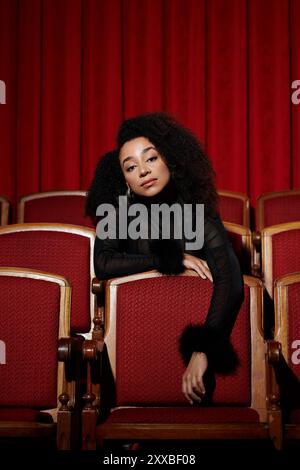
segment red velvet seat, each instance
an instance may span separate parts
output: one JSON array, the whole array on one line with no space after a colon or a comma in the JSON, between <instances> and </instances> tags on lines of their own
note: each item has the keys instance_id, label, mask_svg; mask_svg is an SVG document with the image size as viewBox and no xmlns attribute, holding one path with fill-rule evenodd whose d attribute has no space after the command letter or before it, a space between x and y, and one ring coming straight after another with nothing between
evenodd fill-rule
<instances>
[{"instance_id":1,"label":"red velvet seat","mask_svg":"<svg viewBox=\"0 0 300 470\"><path fill-rule=\"evenodd\" d=\"M92 227L92 222L90 218L85 215L86 191L81 191L60 191L42 192L28 195L21 198L18 205L18 223L38 223L42 222L47 223L58 223L71 224Z\"/></svg>"},{"instance_id":2,"label":"red velvet seat","mask_svg":"<svg viewBox=\"0 0 300 470\"><path fill-rule=\"evenodd\" d=\"M261 246L261 233L263 229L273 226L273 225L284 224L292 222L300 222L300 190L291 190L289 191L285 191L265 193L258 197L256 208L256 231L253 235L253 238L255 250L254 254L257 261L254 262L257 264L263 264L260 260L262 247Z\"/></svg>"},{"instance_id":3,"label":"red velvet seat","mask_svg":"<svg viewBox=\"0 0 300 470\"><path fill-rule=\"evenodd\" d=\"M218 190L219 200L219 206L221 219L226 222L237 224L245 226L249 228L250 226L250 205L248 196L244 194L232 191Z\"/></svg>"},{"instance_id":4,"label":"red velvet seat","mask_svg":"<svg viewBox=\"0 0 300 470\"><path fill-rule=\"evenodd\" d=\"M297 221L300 221L300 190L291 190L289 191L285 191L265 193L258 197L257 202L257 221L256 226L259 231L266 227L279 224Z\"/></svg>"},{"instance_id":5,"label":"red velvet seat","mask_svg":"<svg viewBox=\"0 0 300 470\"><path fill-rule=\"evenodd\" d=\"M0 267L0 304L1 308L0 355L0 368L1 372L0 389L0 437L44 437L55 441L56 431L59 435L57 420L58 396L64 393L66 398L66 412L73 416L76 405L75 400L73 377L69 374L69 385L65 381L65 377L62 365L58 365L57 352L58 341L60 337L68 337L70 333L70 307L71 289L69 284L63 277L36 271L17 268L8 268ZM69 448L72 440L70 426L68 433L64 432L64 442L61 442L63 448ZM69 404L73 404L74 410L70 411Z\"/></svg>"},{"instance_id":6,"label":"red velvet seat","mask_svg":"<svg viewBox=\"0 0 300 470\"><path fill-rule=\"evenodd\" d=\"M84 368L81 360L81 349L83 337L77 333L88 334L90 330L95 307L95 298L91 291L91 281L94 277L93 262L94 230L84 227L59 224L18 224L0 228L0 266L17 266L23 268L37 269L61 275L69 281L72 287L71 312L71 339L60 339L58 353L59 360L65 363L68 371L76 362L76 379L83 387ZM58 419L64 422L59 438L58 447L64 447L65 435L72 424L70 415L63 401L58 414Z\"/></svg>"},{"instance_id":7,"label":"red velvet seat","mask_svg":"<svg viewBox=\"0 0 300 470\"><path fill-rule=\"evenodd\" d=\"M245 299L232 335L232 341L238 353L240 364L236 373L229 376L217 375L213 401L208 407L190 406L181 392L181 380L184 368L178 349L178 341L180 333L188 323L200 322L204 320L212 294L212 284L189 271L179 276L163 276L155 271L109 280L105 284L105 346L103 356L102 402L101 407L93 394L93 387L90 379L83 414L83 447L90 450L107 439L174 439L179 440L202 439L230 439L239 438L273 439L278 448L281 444L280 412L276 404L270 409L268 399L265 356L266 346L261 334L262 322L262 290L261 281L245 275ZM84 355L89 360L91 373L97 357L97 340L84 343ZM104 390L108 385L111 371L116 399L107 416L105 398L109 396ZM96 426L96 418L99 411L102 421Z\"/></svg>"},{"instance_id":8,"label":"red velvet seat","mask_svg":"<svg viewBox=\"0 0 300 470\"><path fill-rule=\"evenodd\" d=\"M274 295L275 309L275 339L281 343L283 356L289 369L289 374L293 373L294 381L289 380L289 388L287 392L287 399L291 404L289 412L286 416L284 430L285 439L300 439L300 317L299 313L300 299L300 271L296 273L288 274L277 279L275 283ZM287 379L282 374L282 379L286 385Z\"/></svg>"},{"instance_id":9,"label":"red velvet seat","mask_svg":"<svg viewBox=\"0 0 300 470\"><path fill-rule=\"evenodd\" d=\"M0 195L0 226L7 225L9 221L10 200L5 196L3 195Z\"/></svg>"},{"instance_id":10,"label":"red velvet seat","mask_svg":"<svg viewBox=\"0 0 300 470\"><path fill-rule=\"evenodd\" d=\"M91 281L94 277L93 260L94 231L88 228L61 224L16 224L0 228L0 266L15 266L41 270L64 276L71 284L72 288L71 329L72 333L88 333L91 328L91 320L95 308L94 297L91 293Z\"/></svg>"}]
</instances>

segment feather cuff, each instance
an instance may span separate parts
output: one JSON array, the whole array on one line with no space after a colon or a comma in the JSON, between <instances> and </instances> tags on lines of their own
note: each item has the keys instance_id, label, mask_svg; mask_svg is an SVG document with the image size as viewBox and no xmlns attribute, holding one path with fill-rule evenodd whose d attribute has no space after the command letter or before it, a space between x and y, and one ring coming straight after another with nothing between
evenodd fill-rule
<instances>
[{"instance_id":1,"label":"feather cuff","mask_svg":"<svg viewBox=\"0 0 300 470\"><path fill-rule=\"evenodd\" d=\"M202 325L188 325L182 333L179 339L179 349L184 362L187 367L191 356L193 352L203 352L207 355L209 366L217 373L225 375L234 373L239 363L237 355L228 337L222 337L209 328Z\"/></svg>"},{"instance_id":2,"label":"feather cuff","mask_svg":"<svg viewBox=\"0 0 300 470\"><path fill-rule=\"evenodd\" d=\"M151 240L151 249L153 253L157 256L158 264L158 269L162 274L173 275L179 274L184 272L185 268L183 264L183 254L182 249L178 241L171 239L163 239L159 240Z\"/></svg>"}]
</instances>

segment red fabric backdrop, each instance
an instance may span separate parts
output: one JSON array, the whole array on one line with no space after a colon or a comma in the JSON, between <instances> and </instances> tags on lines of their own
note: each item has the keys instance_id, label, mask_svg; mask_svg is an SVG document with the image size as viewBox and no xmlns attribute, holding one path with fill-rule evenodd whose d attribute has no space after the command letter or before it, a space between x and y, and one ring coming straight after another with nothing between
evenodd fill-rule
<instances>
[{"instance_id":1,"label":"red fabric backdrop","mask_svg":"<svg viewBox=\"0 0 300 470\"><path fill-rule=\"evenodd\" d=\"M6 104L0 106L0 192L7 195L15 201L21 196L32 192L56 189L87 189L98 158L113 147L117 128L123 118L147 111L164 110L172 113L199 136L212 160L216 171L218 188L249 193L254 204L256 196L263 192L300 187L300 107L291 103L291 82L300 78L300 30L300 0L0 0L0 79L6 83Z\"/></svg>"}]
</instances>

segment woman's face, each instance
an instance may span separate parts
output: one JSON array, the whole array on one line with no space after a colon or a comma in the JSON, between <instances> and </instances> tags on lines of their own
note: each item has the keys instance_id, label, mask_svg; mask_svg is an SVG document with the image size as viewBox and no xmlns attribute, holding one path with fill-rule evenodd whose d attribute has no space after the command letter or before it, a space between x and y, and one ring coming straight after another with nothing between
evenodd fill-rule
<instances>
[{"instance_id":1,"label":"woman's face","mask_svg":"<svg viewBox=\"0 0 300 470\"><path fill-rule=\"evenodd\" d=\"M122 170L127 184L135 194L142 196L153 196L159 193L166 186L170 179L170 172L164 160L153 144L146 137L139 137L126 142L121 148L119 158Z\"/></svg>"}]
</instances>

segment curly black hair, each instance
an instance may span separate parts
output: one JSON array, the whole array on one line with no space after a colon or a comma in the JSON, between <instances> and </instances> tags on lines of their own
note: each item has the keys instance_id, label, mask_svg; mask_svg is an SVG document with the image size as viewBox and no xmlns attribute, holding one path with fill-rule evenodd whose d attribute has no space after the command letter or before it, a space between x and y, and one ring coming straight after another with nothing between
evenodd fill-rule
<instances>
[{"instance_id":1,"label":"curly black hair","mask_svg":"<svg viewBox=\"0 0 300 470\"><path fill-rule=\"evenodd\" d=\"M212 215L217 212L218 195L215 186L215 174L210 161L197 137L191 131L180 124L171 116L166 113L159 112L144 114L124 121L120 126L117 136L117 149L105 154L98 163L95 174L87 195L86 213L94 219L97 206L103 202L116 204L118 196L126 194L127 188L118 158L120 149L125 142L141 136L146 137L163 157L170 171L171 177L178 194L185 203L200 203L204 204L206 214Z\"/></svg>"},{"instance_id":2,"label":"curly black hair","mask_svg":"<svg viewBox=\"0 0 300 470\"><path fill-rule=\"evenodd\" d=\"M88 190L85 209L87 215L90 216L96 226L97 221L96 214L97 207L101 204L108 203L116 206L118 202L118 195L126 195L127 188L119 161L119 150L114 150L106 153L99 159L90 187Z\"/></svg>"}]
</instances>

